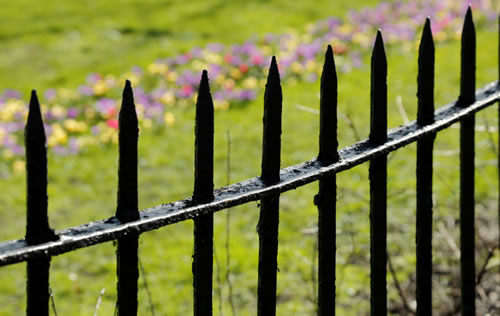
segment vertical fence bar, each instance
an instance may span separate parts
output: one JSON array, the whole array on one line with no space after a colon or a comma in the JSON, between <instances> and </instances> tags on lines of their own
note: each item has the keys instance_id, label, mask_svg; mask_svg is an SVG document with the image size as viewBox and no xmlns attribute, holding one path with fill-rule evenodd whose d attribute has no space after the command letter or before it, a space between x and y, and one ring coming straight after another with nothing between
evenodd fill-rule
<instances>
[{"instance_id":1,"label":"vertical fence bar","mask_svg":"<svg viewBox=\"0 0 500 316\"><path fill-rule=\"evenodd\" d=\"M207 70L203 70L196 104L195 133L195 181L193 197L193 201L204 203L213 200L213 166L214 134L214 108L209 87ZM194 253L193 257L194 313L197 316L212 315L212 284L213 262L213 214L208 214L197 217L194 221Z\"/></svg>"},{"instance_id":2,"label":"vertical fence bar","mask_svg":"<svg viewBox=\"0 0 500 316\"><path fill-rule=\"evenodd\" d=\"M49 225L47 210L48 209L47 182L47 162L46 139L43 122L41 114L40 105L35 91L33 90L31 96L29 107L29 112L25 129L26 166L27 176L27 210L26 241L30 244L38 244L58 239ZM27 315L42 315L40 316L49 315L49 278L50 258L41 258L27 260Z\"/></svg>"},{"instance_id":3,"label":"vertical fence bar","mask_svg":"<svg viewBox=\"0 0 500 316\"><path fill-rule=\"evenodd\" d=\"M261 199L260 206L260 215L257 229L259 236L258 290L258 316L274 316L276 313L276 294L278 239L279 213L279 194L275 194ZM273 56L267 80L264 98L263 136L262 155L261 180L267 185L276 183L280 181L280 166L281 134L282 94L280 79L276 58Z\"/></svg>"},{"instance_id":4,"label":"vertical fence bar","mask_svg":"<svg viewBox=\"0 0 500 316\"><path fill-rule=\"evenodd\" d=\"M386 280L387 268L387 163L387 155L383 155L370 161L369 173L370 185L370 248L371 256L370 260L371 266L371 315L387 315L387 284ZM371 122L369 140L372 143L378 145L385 143L387 139L387 62L382 35L379 29L376 39L371 59Z\"/></svg>"},{"instance_id":5,"label":"vertical fence bar","mask_svg":"<svg viewBox=\"0 0 500 316\"><path fill-rule=\"evenodd\" d=\"M121 222L129 222L139 219L138 202L137 169L138 154L137 150L139 133L137 116L134 103L133 94L130 81L127 80L123 93L121 109L119 115L119 159L118 182L118 194L116 216ZM117 288L118 302L117 300L118 315L122 316L127 315L137 315L138 302L137 298L139 270L138 269L138 241L139 237L138 233L128 233L130 234L117 240L117 275L118 281Z\"/></svg>"},{"instance_id":6,"label":"vertical fence bar","mask_svg":"<svg viewBox=\"0 0 500 316\"><path fill-rule=\"evenodd\" d=\"M500 101L499 100L498 117L498 123L499 143L497 155L497 165L499 190L498 209L498 217L499 231L500 232ZM498 86L500 86L500 14L498 17ZM500 250L500 233L499 232L499 234L498 247ZM499 271L500 273L500 268Z\"/></svg>"},{"instance_id":7,"label":"vertical fence bar","mask_svg":"<svg viewBox=\"0 0 500 316\"><path fill-rule=\"evenodd\" d=\"M461 269L461 303L462 315L475 315L475 248L474 189L474 139L475 115L471 115L460 122L460 219ZM470 6L466 14L462 34L461 45L461 68L460 95L457 106L466 107L475 102L475 75L476 59L475 52L476 40L475 29L472 14Z\"/></svg>"},{"instance_id":8,"label":"vertical fence bar","mask_svg":"<svg viewBox=\"0 0 500 316\"><path fill-rule=\"evenodd\" d=\"M417 155L416 178L417 193L416 214L416 232L417 276L416 288L417 298L417 316L432 316L432 310L432 200L433 149L435 134L431 134L417 141ZM435 51L430 22L431 19L427 18L422 35L419 49L418 66L418 108L417 123L422 126L434 123L434 75Z\"/></svg>"},{"instance_id":9,"label":"vertical fence bar","mask_svg":"<svg viewBox=\"0 0 500 316\"><path fill-rule=\"evenodd\" d=\"M315 197L314 201L318 208L318 315L323 316L330 315L335 315L335 287L336 241L336 176L335 174L319 180L319 192ZM320 95L320 117L319 150L318 161L322 164L326 165L337 162L340 159L337 151L338 146L337 133L337 98L338 94L336 69L332 47L329 44L327 49L321 78Z\"/></svg>"}]
</instances>

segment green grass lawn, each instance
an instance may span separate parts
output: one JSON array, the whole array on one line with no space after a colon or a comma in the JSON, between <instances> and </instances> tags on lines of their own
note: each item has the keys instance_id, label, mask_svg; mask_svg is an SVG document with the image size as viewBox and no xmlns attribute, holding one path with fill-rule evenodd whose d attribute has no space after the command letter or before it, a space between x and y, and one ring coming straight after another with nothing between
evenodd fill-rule
<instances>
[{"instance_id":1,"label":"green grass lawn","mask_svg":"<svg viewBox=\"0 0 500 316\"><path fill-rule=\"evenodd\" d=\"M91 71L120 74L134 65L145 65L158 57L174 55L195 45L202 46L208 42L239 43L255 34L282 33L289 27L301 29L306 24L331 15L339 15L377 1L355 1L348 3L319 1L314 4L276 1L191 2L188 7L179 1L130 1L113 4L109 1L90 4L49 1L42 7L26 10L29 0L7 3L0 12L0 39L4 49L0 51L0 87L16 88L26 92L33 87L75 87ZM52 227L58 229L112 216L115 210L117 175L117 147L102 145L75 156L49 155L49 214ZM363 315L369 312L369 205L368 168L366 164L338 175L337 256L338 315ZM315 235L307 232L317 224L317 212L312 202L318 184L312 184L281 195L281 212L278 285L278 315L313 315L315 306ZM157 315L189 315L192 311L192 222L184 222L142 235L140 243L141 264L145 272L141 274L139 295L140 315L150 315L152 304ZM187 197L192 194L194 142L193 107L173 109L177 122L174 128L141 129L139 144L139 205L141 209ZM226 260L229 249L233 299L238 315L254 315L256 307L258 237L255 228L258 218L257 202L216 213L215 222L214 312L219 315L218 288L222 294L223 315L231 315L226 278ZM58 315L92 315L101 290L105 289L98 315L112 315L116 298L115 248L111 242L55 257L52 261L51 284ZM406 286L415 272L415 144L389 155L388 249L400 282ZM219 187L227 184L227 132L231 135L231 182L243 180L260 174L262 98L260 94L255 102L215 114L215 185ZM435 145L435 264L458 269L458 259L453 254L450 238L458 243L458 129L452 128L439 134ZM284 85L282 153L284 167L310 159L317 154L319 83L300 83ZM339 120L340 148L367 137L369 122L369 56L362 67L339 77L339 112L348 118ZM416 119L416 52L402 54L399 47L390 47L388 51L389 71L389 127L404 124L404 117L396 104L399 99L410 120ZM476 138L477 211L483 228L495 229L497 188L496 157L498 138L496 133L478 132ZM1 240L23 237L25 222L25 180L23 174L15 174L0 180ZM439 45L436 54L436 106L457 99L459 83L459 42L455 41ZM0 315L17 315L25 309L25 264L0 268ZM478 31L478 87L497 78L497 34L487 28ZM478 126L498 126L496 109L489 109L477 115ZM453 295L450 288L436 287L435 304L441 304L444 297ZM394 305L401 301L388 274L390 303ZM225 248L227 212L231 215L229 248ZM436 274L436 282L443 284L449 280ZM481 244L486 235L480 230ZM484 255L479 253L478 266Z\"/></svg>"}]
</instances>

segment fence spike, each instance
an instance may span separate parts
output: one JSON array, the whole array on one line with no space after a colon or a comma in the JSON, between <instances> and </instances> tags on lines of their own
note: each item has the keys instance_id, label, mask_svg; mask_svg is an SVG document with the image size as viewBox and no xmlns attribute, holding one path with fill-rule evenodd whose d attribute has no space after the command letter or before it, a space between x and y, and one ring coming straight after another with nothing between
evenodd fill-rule
<instances>
[{"instance_id":1,"label":"fence spike","mask_svg":"<svg viewBox=\"0 0 500 316\"><path fill-rule=\"evenodd\" d=\"M274 55L272 59L267 80L264 98L264 115L263 124L264 122L262 153L263 151L261 179L264 183L269 184L279 182L281 139L281 126L282 104L282 91L280 81L280 77L277 62Z\"/></svg>"},{"instance_id":2,"label":"fence spike","mask_svg":"<svg viewBox=\"0 0 500 316\"><path fill-rule=\"evenodd\" d=\"M475 240L474 181L474 177L475 125L475 115L473 114L461 120L460 125L460 223L461 273L461 301L462 315L475 315ZM457 106L466 107L472 104L475 100L475 91L476 39L474 25L471 9L469 5L465 18L462 34L460 95Z\"/></svg>"},{"instance_id":3,"label":"fence spike","mask_svg":"<svg viewBox=\"0 0 500 316\"><path fill-rule=\"evenodd\" d=\"M387 267L387 155L383 155L370 161L369 173L370 185L370 241L371 285L371 315L387 315L387 283L386 279ZM369 141L375 144L382 144L386 142L387 138L387 62L382 35L379 29L374 47L371 62L371 121Z\"/></svg>"},{"instance_id":4,"label":"fence spike","mask_svg":"<svg viewBox=\"0 0 500 316\"><path fill-rule=\"evenodd\" d=\"M50 228L48 218L47 173L47 160L46 139L39 101L35 90L32 90L29 106L29 111L25 128L26 169L27 183L27 209L26 240L29 244L40 244L49 241L53 241L58 239L54 231ZM27 298L27 306L26 313L30 316L38 315L49 316L49 280L50 258L31 259L27 261L27 282L26 286Z\"/></svg>"},{"instance_id":5,"label":"fence spike","mask_svg":"<svg viewBox=\"0 0 500 316\"><path fill-rule=\"evenodd\" d=\"M116 214L117 218L125 222L139 219L138 204L137 173L137 147L139 130L138 127L138 122L132 90L130 81L127 80L124 88L121 108L119 114L119 164L118 179L119 183L118 188L118 200Z\"/></svg>"},{"instance_id":6,"label":"fence spike","mask_svg":"<svg viewBox=\"0 0 500 316\"><path fill-rule=\"evenodd\" d=\"M258 316L274 316L276 313L276 294L278 239L279 213L279 194L275 194L262 199L260 205L260 215L257 230L259 237L258 291ZM261 180L266 184L271 184L279 182L280 162L281 134L282 94L280 79L276 58L273 56L268 76L264 98L263 139L262 167Z\"/></svg>"},{"instance_id":7,"label":"fence spike","mask_svg":"<svg viewBox=\"0 0 500 316\"><path fill-rule=\"evenodd\" d=\"M193 199L200 201L209 201L213 199L213 152L214 142L213 138L214 132L214 108L209 86L207 70L203 70L199 88L196 107L195 142L195 181Z\"/></svg>"},{"instance_id":8,"label":"fence spike","mask_svg":"<svg viewBox=\"0 0 500 316\"><path fill-rule=\"evenodd\" d=\"M319 193L315 196L314 201L318 208L318 316L335 315L335 275L336 253L336 174L319 179ZM325 58L321 80L320 93L320 122L319 151L318 160L322 163L327 164L336 162L340 159L337 150L338 145L337 134L337 80L334 57L332 47L328 45Z\"/></svg>"},{"instance_id":9,"label":"fence spike","mask_svg":"<svg viewBox=\"0 0 500 316\"><path fill-rule=\"evenodd\" d=\"M119 159L118 182L118 194L116 216L121 222L129 222L139 219L138 202L137 169L138 154L137 150L138 136L139 130L132 89L130 81L127 80L124 89L122 99L122 103L119 115ZM128 235L117 240L117 276L118 280L117 287L117 308L119 316L137 314L138 302L137 298L139 270L138 269L138 245L139 233L129 233Z\"/></svg>"},{"instance_id":10,"label":"fence spike","mask_svg":"<svg viewBox=\"0 0 500 316\"><path fill-rule=\"evenodd\" d=\"M213 190L213 172L214 130L214 108L210 91L207 71L203 70L199 88L196 106L195 139L195 181L193 199L198 202L208 202L214 199ZM194 221L194 244L193 267L194 311L194 315L199 316L212 315L213 311L212 305L213 245L213 214L208 214L197 217Z\"/></svg>"},{"instance_id":11,"label":"fence spike","mask_svg":"<svg viewBox=\"0 0 500 316\"><path fill-rule=\"evenodd\" d=\"M320 99L320 124L319 151L318 160L324 163L329 163L338 161L339 157L337 150L338 146L337 135L337 100L338 94L336 69L332 46L329 44L327 49L321 78Z\"/></svg>"},{"instance_id":12,"label":"fence spike","mask_svg":"<svg viewBox=\"0 0 500 316\"><path fill-rule=\"evenodd\" d=\"M418 66L418 76L417 80L418 84L418 90L417 94L418 98L418 107L417 122L422 125L430 124L434 122L434 88L435 50L431 27L431 22L428 16L423 30L419 49Z\"/></svg>"},{"instance_id":13,"label":"fence spike","mask_svg":"<svg viewBox=\"0 0 500 316\"><path fill-rule=\"evenodd\" d=\"M459 106L465 107L471 104L475 101L475 88L476 52L476 33L471 8L469 5L466 15L462 31L461 46L461 69L460 92L460 96L458 102Z\"/></svg>"},{"instance_id":14,"label":"fence spike","mask_svg":"<svg viewBox=\"0 0 500 316\"><path fill-rule=\"evenodd\" d=\"M47 212L48 208L47 183L47 160L46 139L39 101L35 90L33 89L29 106L29 112L25 129L26 164L27 176L27 219L26 240L31 244L35 244L57 239L53 231L49 226L48 216Z\"/></svg>"},{"instance_id":15,"label":"fence spike","mask_svg":"<svg viewBox=\"0 0 500 316\"><path fill-rule=\"evenodd\" d=\"M433 153L433 147L435 134L431 134L422 138L417 141L417 155L416 178L417 197L416 206L416 228L417 280L416 284L417 316L432 316L432 310L432 193ZM430 22L430 18L427 18L422 35L419 50L418 64L419 68L418 75L418 109L417 122L421 125L426 125L434 123L434 81L435 51Z\"/></svg>"},{"instance_id":16,"label":"fence spike","mask_svg":"<svg viewBox=\"0 0 500 316\"><path fill-rule=\"evenodd\" d=\"M369 140L375 144L382 144L386 142L387 138L387 62L383 39L381 31L378 30L371 58L371 120Z\"/></svg>"}]
</instances>

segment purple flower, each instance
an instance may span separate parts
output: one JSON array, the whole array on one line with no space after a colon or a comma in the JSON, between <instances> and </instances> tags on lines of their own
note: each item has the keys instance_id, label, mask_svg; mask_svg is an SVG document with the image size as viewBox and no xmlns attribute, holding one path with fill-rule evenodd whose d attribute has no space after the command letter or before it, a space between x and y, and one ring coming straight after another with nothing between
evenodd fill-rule
<instances>
[{"instance_id":1,"label":"purple flower","mask_svg":"<svg viewBox=\"0 0 500 316\"><path fill-rule=\"evenodd\" d=\"M116 101L110 98L103 98L98 100L97 100L95 104L95 107L97 111L103 114L108 114L114 110L116 105Z\"/></svg>"},{"instance_id":2,"label":"purple flower","mask_svg":"<svg viewBox=\"0 0 500 316\"><path fill-rule=\"evenodd\" d=\"M89 96L93 95L93 90L90 86L84 85L80 85L78 88L79 93L85 96Z\"/></svg>"},{"instance_id":3,"label":"purple flower","mask_svg":"<svg viewBox=\"0 0 500 316\"><path fill-rule=\"evenodd\" d=\"M54 89L47 89L44 94L44 96L48 101L49 99L49 101L54 99L55 98L57 94L56 95L56 90Z\"/></svg>"},{"instance_id":4,"label":"purple flower","mask_svg":"<svg viewBox=\"0 0 500 316\"><path fill-rule=\"evenodd\" d=\"M87 83L91 84L95 84L98 81L102 79L102 76L100 74L94 73L92 73L87 76Z\"/></svg>"},{"instance_id":5,"label":"purple flower","mask_svg":"<svg viewBox=\"0 0 500 316\"><path fill-rule=\"evenodd\" d=\"M6 99L17 99L21 98L21 93L19 91L11 89L5 89L3 93L3 97Z\"/></svg>"},{"instance_id":6,"label":"purple flower","mask_svg":"<svg viewBox=\"0 0 500 316\"><path fill-rule=\"evenodd\" d=\"M76 118L79 114L79 109L74 107L70 107L69 109L68 107L67 113L67 117L70 118Z\"/></svg>"}]
</instances>

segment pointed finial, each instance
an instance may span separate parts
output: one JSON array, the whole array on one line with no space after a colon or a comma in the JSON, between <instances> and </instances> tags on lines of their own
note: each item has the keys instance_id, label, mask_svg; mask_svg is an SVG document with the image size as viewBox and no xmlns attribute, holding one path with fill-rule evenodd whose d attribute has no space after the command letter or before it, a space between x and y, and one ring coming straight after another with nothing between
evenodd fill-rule
<instances>
[{"instance_id":1,"label":"pointed finial","mask_svg":"<svg viewBox=\"0 0 500 316\"><path fill-rule=\"evenodd\" d=\"M121 108L119 114L119 131L118 135L119 141L119 156L118 179L118 194L116 216L120 221L127 222L139 219L138 204L137 173L137 164L138 158L137 147L139 132L137 115L134 102L133 93L130 81L126 80L125 86L123 92Z\"/></svg>"},{"instance_id":2,"label":"pointed finial","mask_svg":"<svg viewBox=\"0 0 500 316\"><path fill-rule=\"evenodd\" d=\"M427 16L424 27L423 34L430 35L428 34L432 35L431 25L431 21L430 16Z\"/></svg>"},{"instance_id":3,"label":"pointed finial","mask_svg":"<svg viewBox=\"0 0 500 316\"><path fill-rule=\"evenodd\" d=\"M195 181L194 186L193 199L202 202L207 202L213 200L214 196L213 191L214 186L213 179L213 164L214 158L213 154L214 148L214 108L209 85L208 72L203 70L200 82L196 106L195 127Z\"/></svg>"},{"instance_id":4,"label":"pointed finial","mask_svg":"<svg viewBox=\"0 0 500 316\"><path fill-rule=\"evenodd\" d=\"M372 62L378 63L382 62L386 64L386 56L383 37L380 28L377 32L376 38L372 54Z\"/></svg>"},{"instance_id":5,"label":"pointed finial","mask_svg":"<svg viewBox=\"0 0 500 316\"><path fill-rule=\"evenodd\" d=\"M282 108L282 91L280 81L280 77L277 62L275 56L273 56L270 67L264 95L264 116L263 120L264 126L262 149L263 153L261 168L262 169L261 178L264 183L274 183L279 182L280 157L281 147L281 130L282 124L281 120Z\"/></svg>"},{"instance_id":6,"label":"pointed finial","mask_svg":"<svg viewBox=\"0 0 500 316\"><path fill-rule=\"evenodd\" d=\"M39 101L37 95L36 90L33 89L31 92L31 96L29 105L29 109L28 120L34 115L35 115L41 119L41 113Z\"/></svg>"},{"instance_id":7,"label":"pointed finial","mask_svg":"<svg viewBox=\"0 0 500 316\"><path fill-rule=\"evenodd\" d=\"M198 96L198 100L199 102L200 95L208 93L209 94L210 94L210 90L209 83L208 74L207 70L203 70L199 86Z\"/></svg>"},{"instance_id":8,"label":"pointed finial","mask_svg":"<svg viewBox=\"0 0 500 316\"><path fill-rule=\"evenodd\" d=\"M382 47L383 49L384 43L382 33L380 28L379 30L378 28L377 33L374 47L377 48L375 49Z\"/></svg>"},{"instance_id":9,"label":"pointed finial","mask_svg":"<svg viewBox=\"0 0 500 316\"><path fill-rule=\"evenodd\" d=\"M131 100L133 105L133 92L131 84L132 83L128 80L126 80L125 85L122 96L123 97L122 101L122 107L125 105L129 105Z\"/></svg>"},{"instance_id":10,"label":"pointed finial","mask_svg":"<svg viewBox=\"0 0 500 316\"><path fill-rule=\"evenodd\" d=\"M40 104L37 95L36 90L32 90L31 95L29 106L29 110L27 120L25 131L25 143L34 142L39 143L43 146L45 146L45 134L41 112Z\"/></svg>"},{"instance_id":11,"label":"pointed finial","mask_svg":"<svg viewBox=\"0 0 500 316\"><path fill-rule=\"evenodd\" d=\"M385 143L387 139L387 60L381 31L379 28L376 38L371 59L371 123L369 139L372 143L379 144Z\"/></svg>"},{"instance_id":12,"label":"pointed finial","mask_svg":"<svg viewBox=\"0 0 500 316\"><path fill-rule=\"evenodd\" d=\"M272 56L271 64L269 70L266 86L266 88L269 84L272 85L275 89L276 85L280 85L280 76L277 61L275 56Z\"/></svg>"},{"instance_id":13,"label":"pointed finial","mask_svg":"<svg viewBox=\"0 0 500 316\"><path fill-rule=\"evenodd\" d=\"M469 6L466 14L462 32L461 45L461 75L460 96L458 102L458 106L467 106L471 104L475 101L475 86L476 76L475 72L476 64L476 34L471 7Z\"/></svg>"},{"instance_id":14,"label":"pointed finial","mask_svg":"<svg viewBox=\"0 0 500 316\"><path fill-rule=\"evenodd\" d=\"M430 19L428 16L423 30L419 48L418 65L418 74L417 78L418 88L417 94L418 98L418 107L417 120L418 124L425 125L430 124L434 122L434 80L435 58L435 50L431 27Z\"/></svg>"},{"instance_id":15,"label":"pointed finial","mask_svg":"<svg viewBox=\"0 0 500 316\"><path fill-rule=\"evenodd\" d=\"M320 124L319 149L318 160L322 163L332 163L338 161L339 158L337 150L338 145L337 134L337 101L338 93L337 76L335 66L334 56L332 46L328 45L325 55L325 60L321 77L320 96Z\"/></svg>"},{"instance_id":16,"label":"pointed finial","mask_svg":"<svg viewBox=\"0 0 500 316\"><path fill-rule=\"evenodd\" d=\"M463 32L462 36L463 36L467 33L475 32L475 28L474 23L471 6L469 5L465 16L463 28Z\"/></svg>"}]
</instances>

